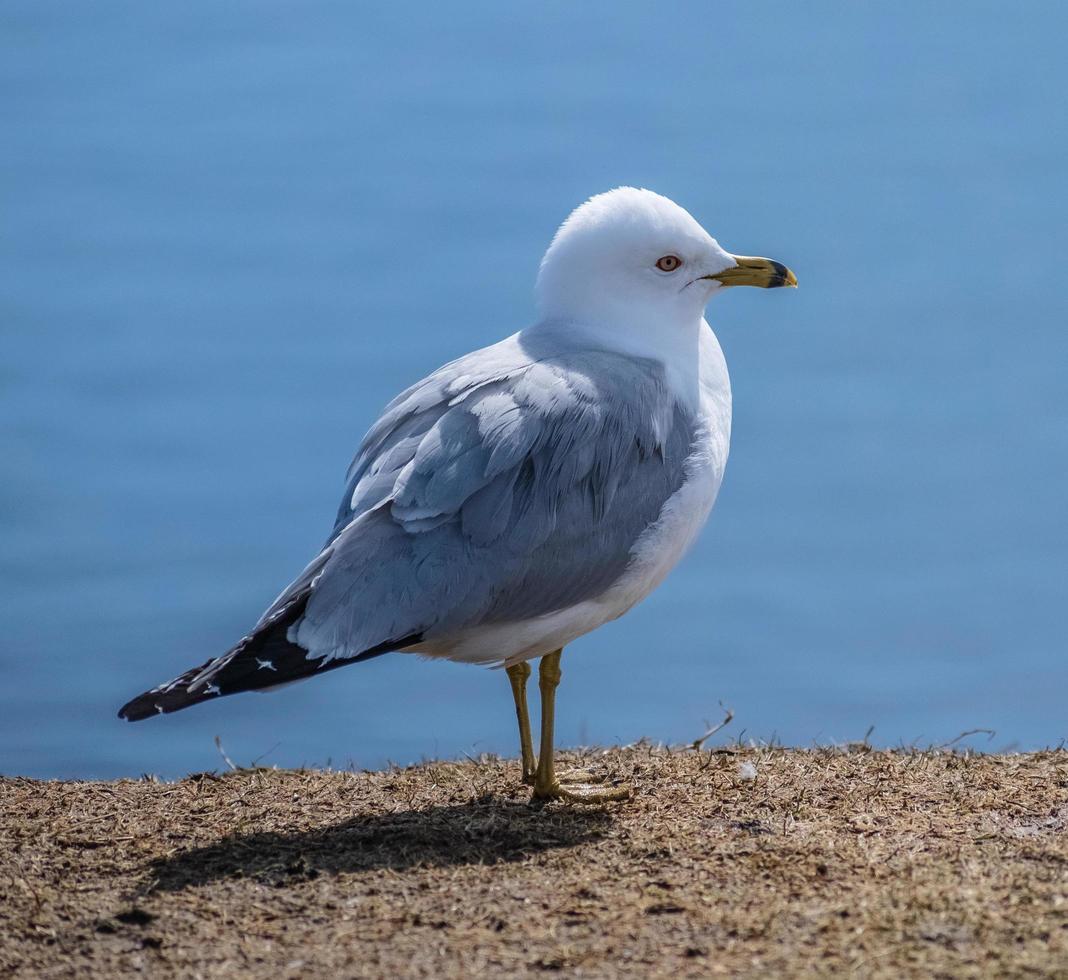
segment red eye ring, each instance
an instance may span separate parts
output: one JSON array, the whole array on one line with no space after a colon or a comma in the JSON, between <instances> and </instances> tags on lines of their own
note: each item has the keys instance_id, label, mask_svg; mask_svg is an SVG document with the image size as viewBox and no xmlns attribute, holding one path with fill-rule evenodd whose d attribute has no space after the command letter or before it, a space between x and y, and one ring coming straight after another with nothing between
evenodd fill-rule
<instances>
[{"instance_id":1,"label":"red eye ring","mask_svg":"<svg viewBox=\"0 0 1068 980\"><path fill-rule=\"evenodd\" d=\"M666 255L657 260L656 267L663 272L672 272L679 268L683 263L679 257L674 255Z\"/></svg>"}]
</instances>

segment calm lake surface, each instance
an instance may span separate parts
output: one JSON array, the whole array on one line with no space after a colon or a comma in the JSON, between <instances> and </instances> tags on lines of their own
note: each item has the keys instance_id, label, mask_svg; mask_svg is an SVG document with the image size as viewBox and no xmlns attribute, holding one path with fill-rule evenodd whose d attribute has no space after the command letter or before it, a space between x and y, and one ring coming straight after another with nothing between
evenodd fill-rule
<instances>
[{"instance_id":1,"label":"calm lake surface","mask_svg":"<svg viewBox=\"0 0 1068 980\"><path fill-rule=\"evenodd\" d=\"M528 323L536 263L559 221L586 196L622 183L650 186L682 202L730 250L787 261L802 282L799 291L731 291L708 310L731 365L736 408L732 458L717 508L700 542L659 592L629 615L568 648L559 708L559 744L694 739L727 703L737 718L718 738L775 738L798 745L860 739L872 724L875 744L943 742L972 727L997 730L968 742L982 748L1049 746L1068 736L1068 518L1068 127L1065 5L875 5L722 7L552 3L514 13L506 4L367 6L339 3L66 4L8 0L0 13L0 771L54 777L175 776L220 765L214 735L237 763L372 765L515 749L511 701L501 672L387 656L268 696L244 695L132 727L114 717L126 698L228 648L313 553L330 526L352 450L386 400L442 362Z\"/></svg>"}]
</instances>

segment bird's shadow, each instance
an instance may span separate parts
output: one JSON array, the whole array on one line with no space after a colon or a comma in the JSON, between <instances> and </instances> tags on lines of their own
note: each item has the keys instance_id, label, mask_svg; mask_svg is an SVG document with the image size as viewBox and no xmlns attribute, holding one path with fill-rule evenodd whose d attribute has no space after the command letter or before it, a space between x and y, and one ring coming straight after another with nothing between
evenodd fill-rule
<instances>
[{"instance_id":1,"label":"bird's shadow","mask_svg":"<svg viewBox=\"0 0 1068 980\"><path fill-rule=\"evenodd\" d=\"M147 891L178 891L220 879L246 877L278 886L298 883L325 874L356 873L386 868L398 870L420 866L445 866L514 862L551 849L572 847L600 839L612 820L610 812L563 807L540 807L486 797L461 804L433 806L386 814L358 816L334 825L295 832L260 832L231 835L215 843L187 850L151 862Z\"/></svg>"}]
</instances>

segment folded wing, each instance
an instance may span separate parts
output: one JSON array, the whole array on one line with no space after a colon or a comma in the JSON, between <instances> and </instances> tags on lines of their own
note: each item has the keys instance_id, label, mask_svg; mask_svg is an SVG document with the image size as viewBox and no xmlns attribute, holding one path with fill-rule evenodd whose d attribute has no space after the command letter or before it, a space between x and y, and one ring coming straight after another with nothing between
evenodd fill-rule
<instances>
[{"instance_id":1,"label":"folded wing","mask_svg":"<svg viewBox=\"0 0 1068 980\"><path fill-rule=\"evenodd\" d=\"M668 392L660 366L607 352L538 349L518 336L445 366L394 400L366 437L353 463L335 527L323 551L265 613L254 631L230 652L131 702L145 712L168 711L218 695L286 682L387 651L440 642L478 625L523 621L602 594L626 569L635 540L657 519L666 500L681 486L693 436L691 419ZM268 658L275 670L258 666Z\"/></svg>"}]
</instances>

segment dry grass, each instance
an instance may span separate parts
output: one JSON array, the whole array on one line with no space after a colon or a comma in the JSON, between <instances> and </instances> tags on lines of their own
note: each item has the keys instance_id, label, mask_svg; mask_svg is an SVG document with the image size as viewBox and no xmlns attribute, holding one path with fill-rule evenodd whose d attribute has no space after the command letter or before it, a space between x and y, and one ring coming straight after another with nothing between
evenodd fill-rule
<instances>
[{"instance_id":1,"label":"dry grass","mask_svg":"<svg viewBox=\"0 0 1068 980\"><path fill-rule=\"evenodd\" d=\"M87 783L0 779L0 975L56 977L179 976L216 977L479 976L750 976L1068 976L1068 752L973 757L948 753L754 749L709 754L639 746L570 758L637 786L633 802L595 810L528 804L512 763L493 760L368 773L263 770L194 776L173 784L138 781Z\"/></svg>"}]
</instances>

